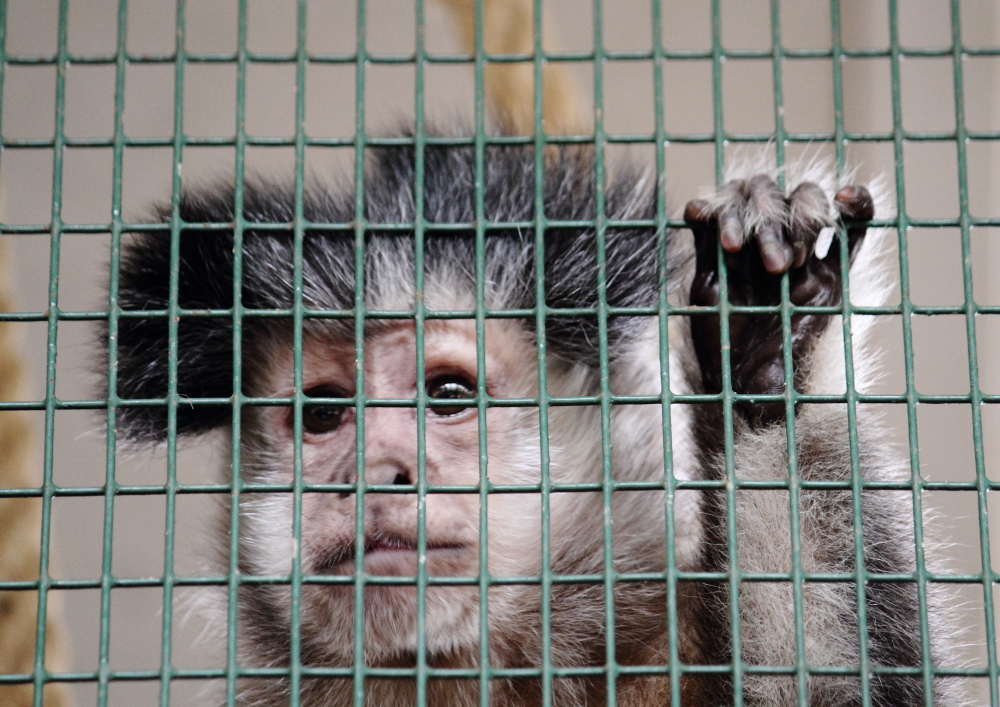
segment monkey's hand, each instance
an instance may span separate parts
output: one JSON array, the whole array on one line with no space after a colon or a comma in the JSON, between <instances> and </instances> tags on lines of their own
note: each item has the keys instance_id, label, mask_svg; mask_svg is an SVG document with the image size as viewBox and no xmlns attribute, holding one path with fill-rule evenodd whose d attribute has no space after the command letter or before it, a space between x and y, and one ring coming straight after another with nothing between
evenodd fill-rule
<instances>
[{"instance_id":1,"label":"monkey's hand","mask_svg":"<svg viewBox=\"0 0 1000 707\"><path fill-rule=\"evenodd\" d=\"M781 276L788 271L790 303L801 306L831 306L841 303L841 252L835 241L821 259L814 251L821 229L833 225L829 201L820 187L810 182L799 183L787 197L768 175L760 175L726 184L713 202L695 200L686 204L685 219L695 235L696 271L690 293L689 303L706 307L720 304L717 241L721 241L726 266L729 301L732 305L756 306L781 304ZM731 314L729 321L730 359L733 391L746 394L781 394L784 390L783 340L780 314ZM706 393L719 393L722 387L720 324L718 315L691 316L692 335ZM834 202L840 219L847 227L849 253L852 262L866 232L865 222L874 217L874 201L866 188L852 185L837 192ZM796 314L791 317L792 358L796 387L801 385L806 373L804 362L812 345L829 321L829 315ZM751 402L738 404L737 409L758 425L784 418L783 401Z\"/></svg>"}]
</instances>

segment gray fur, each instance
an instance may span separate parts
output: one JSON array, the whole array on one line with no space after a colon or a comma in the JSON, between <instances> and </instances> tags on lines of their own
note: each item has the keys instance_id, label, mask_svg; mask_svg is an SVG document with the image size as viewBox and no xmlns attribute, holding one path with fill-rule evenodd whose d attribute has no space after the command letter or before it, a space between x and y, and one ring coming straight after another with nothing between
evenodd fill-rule
<instances>
[{"instance_id":1,"label":"gray fur","mask_svg":"<svg viewBox=\"0 0 1000 707\"><path fill-rule=\"evenodd\" d=\"M664 572L669 550L679 571L715 570L725 539L723 493L683 490L673 500L675 547L665 547L665 493L615 491L612 514L614 569L621 573ZM427 229L425 302L430 309L470 309L475 301L475 250L470 231L434 233L433 224L475 223L475 161L470 148L427 148L423 202ZM350 188L312 185L303 204L307 221L335 225L310 227L303 247L304 303L313 309L351 309L355 297L354 200ZM252 227L255 222L291 222L295 212L291 190L258 181L246 194L242 298L248 308L283 308L292 305L293 242L288 235ZM687 236L671 232L663 255L654 228L607 230L607 301L614 307L654 306L659 296L659 258L665 257L670 299L684 303L693 265ZM553 584L548 640L557 667L604 664L606 600L601 582ZM670 655L666 584L653 580L614 585L616 660L631 665L667 665ZM856 584L814 582L803 587L807 660L811 666L857 666ZM795 631L789 583L747 583L741 590L742 658L749 665L791 665L795 659ZM489 656L494 667L541 667L544 639L538 586L511 584L491 589ZM855 563L850 491L806 491L799 497L803 569L808 572L851 572ZM740 490L736 495L738 555L742 571L788 572L791 558L787 492ZM604 509L600 494L554 494L550 559L555 574L604 573ZM595 316L547 317L549 392L556 396L599 394L599 327ZM597 251L593 228L569 227L546 232L545 291L549 307L596 308ZM240 665L288 667L289 586L246 584L239 591ZM614 405L611 410L612 469L617 481L661 481L664 477L664 424L660 405ZM187 231L182 235L179 304L190 309L232 307L232 233ZM535 232L520 226L488 230L485 253L487 306L492 309L535 307ZM726 662L731 645L727 602L713 583L687 582L677 585L679 657L688 664ZM179 394L195 397L231 395L232 331L224 317L212 324L186 317L181 321ZM373 227L364 245L365 303L375 309L410 309L416 299L412 232ZM428 658L431 666L474 667L478 664L479 589L428 592ZM247 494L241 507L240 571L249 575L280 573L291 553L289 494ZM632 315L608 321L610 389L619 394L660 393L657 319ZM349 667L353 660L353 617L335 609L351 589L309 584L303 587L302 658L309 665ZM575 406L550 410L551 478L556 482L601 480L600 417L597 407ZM850 479L845 409L836 405L803 405L796 415L799 471L802 479ZM524 148L490 148L485 160L485 216L490 224L535 220L534 153ZM166 326L162 319L121 319L119 396L146 399L166 394ZM869 571L912 572L912 524L904 493L864 493L865 555ZM372 156L365 177L365 219L372 224L411 224L416 218L413 150L385 148ZM550 220L587 220L595 217L592 153L571 147L546 156L545 215ZM716 424L699 406L671 406L673 474L682 481L723 479ZM168 304L169 244L159 235L140 237L123 258L121 302L125 309L162 309ZM920 646L910 589L886 594L876 582L869 594L871 655L891 661L899 654L885 640ZM736 476L742 480L787 478L784 426L755 427L737 419L734 432ZM291 330L288 321L246 318L243 338L245 393L261 394L269 363L289 350ZM260 407L244 408L241 476L251 482L273 482L284 463ZM652 219L656 212L655 190L636 170L621 169L606 191L607 215L612 219ZM701 391L687 321L670 321L670 381L675 393ZM884 447L878 425L862 419L860 441L863 478L899 480L906 472ZM223 186L183 195L180 214L188 223L232 221L232 189ZM794 679L749 674L744 679L744 705L772 707L799 704ZM521 412L513 434L521 451L506 463L526 480L540 477L537 409ZM803 370L813 389L843 375L833 326L821 334ZM124 408L118 422L125 436L137 442L162 441L166 432L164 407ZM857 678L813 676L808 681L810 706L859 705ZM554 679L553 705L605 704L605 679ZM309 707L351 704L354 686L350 680L305 680L300 703ZM620 681L618 704L659 704L667 699L669 683L663 676ZM923 701L919 681L873 679L873 706L908 705ZM416 686L410 680L368 680L367 705L412 705ZM539 681L521 678L489 685L493 704L524 705L541 702ZM479 681L430 680L429 704L478 704ZM286 705L287 680L241 681L240 705ZM732 701L723 679L684 681L684 704L714 707ZM194 435L227 425L232 408L179 410L178 431ZM781 215L776 204L755 204L758 218L824 224L833 221L828 200L804 211ZM931 601L932 655L937 665L953 642L945 608L935 591ZM306 320L307 347L352 336L353 320ZM525 378L525 395L537 395L534 321L522 324ZM522 552L490 559L537 574L538 538L528 538ZM380 649L374 637L364 653L368 664L406 667L414 657ZM935 679L935 704L946 707L965 705L959 686ZM876 247L866 245L856 272L877 263ZM371 630L408 633L413 627L380 625L376 606ZM859 378L869 375L873 362L868 354L858 354ZM724 188L710 204L719 212L729 202ZM221 510L219 538L225 537L229 511ZM225 621L224 591L214 619Z\"/></svg>"}]
</instances>

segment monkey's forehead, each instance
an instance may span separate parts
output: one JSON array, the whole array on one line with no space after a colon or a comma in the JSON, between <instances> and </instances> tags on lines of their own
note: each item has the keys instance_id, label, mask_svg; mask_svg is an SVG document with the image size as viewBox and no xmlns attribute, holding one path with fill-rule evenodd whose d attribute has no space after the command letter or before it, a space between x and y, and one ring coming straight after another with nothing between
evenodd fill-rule
<instances>
[{"instance_id":1,"label":"monkey's forehead","mask_svg":"<svg viewBox=\"0 0 1000 707\"><path fill-rule=\"evenodd\" d=\"M366 327L363 342L343 335L343 331L311 331L304 337L301 357L304 388L330 383L344 390L353 390L358 368L363 366L367 377L395 377L402 375L408 379L415 379L417 362L422 360L425 370L454 371L472 378L478 378L479 353L482 349L488 391L492 394L515 389L521 394L529 393L537 375L534 368L524 364L535 359L534 341L521 326L507 319L487 320L480 331L473 319L433 320L422 323L419 337L415 322L406 320L379 320ZM294 391L295 352L290 333L285 336L275 337L260 355L270 361L267 386L278 398Z\"/></svg>"},{"instance_id":2,"label":"monkey's forehead","mask_svg":"<svg viewBox=\"0 0 1000 707\"><path fill-rule=\"evenodd\" d=\"M239 335L244 349L244 381L252 386L260 363L252 352L270 331L288 331L297 305L320 312L340 309L341 326L353 334L355 316L370 317L372 309L394 309L399 317L416 317L418 301L428 310L472 309L481 300L489 310L533 310L543 302L549 309L592 310L596 315L546 316L546 351L576 362L597 362L598 244L596 229L595 171L592 150L565 148L546 156L540 181L533 151L524 147L488 148L485 163L477 166L474 149L428 147L424 154L423 204L417 209L415 155L412 147L375 153L365 168L363 234L358 227L354 184L312 185L304 194L291 184L248 180L243 191L243 221L239 239L234 231L235 188L231 182L182 193L179 208L182 229L178 239L161 230L146 233L123 245L118 295L122 310L157 310L156 317L128 316L118 322L118 394L132 399L161 398L170 390L170 328L162 314L174 305L183 311L174 333L181 362L177 371L177 393L188 398L233 396L235 326L232 317L187 316L186 311L231 310L238 300L243 310L286 310L276 316L245 318ZM640 170L618 169L604 189L604 215L613 221L605 232L607 303L612 306L652 306L657 288L657 232L653 226L619 227L614 221L638 219L652 223L656 213L656 191ZM125 436L141 441L165 439L166 406L123 408L118 421ZM179 413L177 428L180 434L201 433L228 423L232 415L223 407L202 406ZM608 322L609 349L616 350L633 332L623 316ZM543 186L544 232L536 231L537 182ZM519 324L533 336L537 320L532 313ZM164 207L159 216L168 221L176 211ZM295 227L299 215L306 221L304 233ZM360 295L365 312L354 311Z\"/></svg>"}]
</instances>

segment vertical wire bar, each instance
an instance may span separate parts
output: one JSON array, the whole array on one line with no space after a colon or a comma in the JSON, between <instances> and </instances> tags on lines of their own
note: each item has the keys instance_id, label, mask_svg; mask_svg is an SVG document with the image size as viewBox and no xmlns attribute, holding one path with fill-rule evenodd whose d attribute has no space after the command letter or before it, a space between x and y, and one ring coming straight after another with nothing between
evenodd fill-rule
<instances>
[{"instance_id":1,"label":"vertical wire bar","mask_svg":"<svg viewBox=\"0 0 1000 707\"><path fill-rule=\"evenodd\" d=\"M663 448L664 514L666 549L666 596L670 690L670 699L672 707L681 707L681 680L678 627L675 507L677 486L672 453L672 410L673 394L670 378L669 316L671 309L668 299L669 284L667 276L669 269L668 253L669 231L667 224L667 202L665 172L666 137L664 120L663 67L665 61L662 34L662 13L661 0L651 0L653 67L655 164L656 174L656 219L658 291L658 331L662 440Z\"/></svg>"},{"instance_id":2,"label":"vertical wire bar","mask_svg":"<svg viewBox=\"0 0 1000 707\"><path fill-rule=\"evenodd\" d=\"M533 0L533 66L534 152L535 202L534 206L536 303L536 321L540 466L541 544L541 599L542 661L541 671L542 707L551 707L553 696L551 609L552 578L551 557L550 512L551 487L548 422L549 396L547 384L547 358L545 262L545 233L547 222L545 211L545 176L544 89L543 0Z\"/></svg>"},{"instance_id":3,"label":"vertical wire bar","mask_svg":"<svg viewBox=\"0 0 1000 707\"><path fill-rule=\"evenodd\" d=\"M845 163L845 147L847 139L844 124L843 89L843 64L845 60L842 37L840 0L830 0L831 37L832 43L831 49L832 59L834 130L834 145L836 164L836 174L838 178L844 173Z\"/></svg>"},{"instance_id":4,"label":"vertical wire bar","mask_svg":"<svg viewBox=\"0 0 1000 707\"><path fill-rule=\"evenodd\" d=\"M7 36L7 0L0 0L0 164L2 164L6 151L3 146L7 141L3 133L4 119L6 117L3 110L6 84L7 52L6 46Z\"/></svg>"},{"instance_id":5,"label":"vertical wire bar","mask_svg":"<svg viewBox=\"0 0 1000 707\"><path fill-rule=\"evenodd\" d=\"M857 434L858 426L857 410L858 394L855 383L852 331L853 306L850 302L850 289L848 276L850 259L846 228L840 228L838 242L834 245L840 249L841 270L842 326L845 366L846 396L849 448L851 468L852 530L854 546L854 566L855 598L859 644L859 673L862 703L866 707L871 704L871 665L869 655L869 644L866 589L869 585L868 573L866 568L862 497L863 479L860 467L860 452Z\"/></svg>"},{"instance_id":6,"label":"vertical wire bar","mask_svg":"<svg viewBox=\"0 0 1000 707\"><path fill-rule=\"evenodd\" d=\"M721 0L712 0L711 5L712 63L713 121L714 165L717 186L722 186L725 172L725 148L727 144L723 115L722 84L722 67L725 60L721 37L722 33L721 24ZM723 366L724 374L728 366Z\"/></svg>"},{"instance_id":7,"label":"vertical wire bar","mask_svg":"<svg viewBox=\"0 0 1000 707\"><path fill-rule=\"evenodd\" d=\"M424 0L416 0L415 21L416 36L414 168L414 269L415 285L414 318L416 358L417 510L417 573L416 577L417 605L416 705L427 705L426 604L427 583L426 516L427 483L426 468L426 407L427 399L425 387L425 334L424 261L425 251L424 189L425 145L424 104L424 73L426 58L424 42Z\"/></svg>"},{"instance_id":8,"label":"vertical wire bar","mask_svg":"<svg viewBox=\"0 0 1000 707\"><path fill-rule=\"evenodd\" d=\"M175 17L174 114L174 127L172 143L172 167L170 240L170 261L168 309L167 454L166 507L164 549L163 608L161 644L160 707L168 707L170 699L170 681L172 676L171 655L171 635L174 581L173 567L175 504L177 489L176 469L177 459L178 353L179 307L178 297L179 277L179 253L182 228L180 209L182 183L181 176L185 136L183 130L184 71L186 62L185 29L186 0L178 0Z\"/></svg>"},{"instance_id":9,"label":"vertical wire bar","mask_svg":"<svg viewBox=\"0 0 1000 707\"><path fill-rule=\"evenodd\" d=\"M795 416L797 392L794 385L794 368L791 311L789 288L789 272L782 274L780 288L781 298L780 309L782 340L786 438L790 524L791 575L795 632L795 673L799 707L808 707L808 664L805 649L800 510L801 479L799 474L796 439ZM785 152L787 134L784 123L783 81L782 74L784 55L781 35L780 0L770 0L772 55L772 70L774 99L775 149L778 185L784 190L786 186L784 168L786 163Z\"/></svg>"},{"instance_id":10,"label":"vertical wire bar","mask_svg":"<svg viewBox=\"0 0 1000 707\"><path fill-rule=\"evenodd\" d=\"M0 100L4 98L3 90L6 85L7 52L6 48L7 32L7 0L0 0ZM3 143L7 141L3 134L2 126L4 119L3 111L0 109L0 156L3 156Z\"/></svg>"},{"instance_id":11,"label":"vertical wire bar","mask_svg":"<svg viewBox=\"0 0 1000 707\"><path fill-rule=\"evenodd\" d=\"M860 466L860 454L857 435L858 425L857 414L858 394L855 383L852 330L853 305L851 301L849 280L850 260L846 229L841 227L838 239L841 263L841 286L842 326L845 363L845 389L851 469L852 523L854 547L855 586L859 649L859 671L862 705L868 707L871 703L871 668L869 654L866 587L868 583L865 556L862 510L862 478ZM846 133L844 125L842 61L844 61L840 15L840 0L831 0L831 32L832 36L836 171L838 179L844 174Z\"/></svg>"},{"instance_id":12,"label":"vertical wire bar","mask_svg":"<svg viewBox=\"0 0 1000 707\"><path fill-rule=\"evenodd\" d=\"M365 585L364 562L364 544L365 448L364 442L365 424L364 416L366 403L365 386L364 334L365 328L365 258L364 254L366 229L364 187L365 120L365 67L367 59L366 44L366 0L358 0L356 8L355 109L355 130L354 143L355 151L354 174L355 212L354 216L355 278L354 312L356 439L355 548L354 592L354 633L353 682L355 707L364 707L366 668L364 654L364 591Z\"/></svg>"},{"instance_id":13,"label":"vertical wire bar","mask_svg":"<svg viewBox=\"0 0 1000 707\"><path fill-rule=\"evenodd\" d=\"M739 592L742 576L739 568L736 529L736 503L735 494L737 483L734 460L733 398L730 348L728 278L721 241L717 245L719 284L719 315L722 377L721 387L725 476L728 572L732 652L733 701L734 707L742 707L743 701L742 687L744 667L741 654ZM721 39L721 0L712 0L713 109L716 179L720 187L724 178L724 152L726 143L723 117L722 76L723 49Z\"/></svg>"},{"instance_id":14,"label":"vertical wire bar","mask_svg":"<svg viewBox=\"0 0 1000 707\"><path fill-rule=\"evenodd\" d=\"M56 393L55 383L59 310L58 304L59 254L63 223L61 217L62 169L64 145L65 75L67 63L66 38L67 4L64 0L59 9L57 76L55 99L55 123L51 217L51 227L47 322L44 465L42 488L42 522L41 527L34 666L34 705L41 707L47 676L44 663L46 640L46 620L49 588L51 583L48 566L51 537L51 506L55 487L52 479L54 458L53 442L55 425Z\"/></svg>"},{"instance_id":15,"label":"vertical wire bar","mask_svg":"<svg viewBox=\"0 0 1000 707\"><path fill-rule=\"evenodd\" d=\"M296 23L295 155L293 238L293 378L294 382L293 487L293 506L292 529L294 544L291 573L290 630L290 707L298 707L301 699L302 663L301 642L302 534L303 470L302 442L303 382L304 273L303 256L305 227L304 208L304 169L306 136L304 131L305 107L307 0L298 0Z\"/></svg>"},{"instance_id":16,"label":"vertical wire bar","mask_svg":"<svg viewBox=\"0 0 1000 707\"><path fill-rule=\"evenodd\" d=\"M594 66L594 144L595 241L597 260L597 314L600 376L602 496L603 504L603 534L606 647L605 645L607 705L612 707L616 704L617 670L615 650L615 613L614 590L617 577L614 566L613 527L613 500L614 480L611 459L611 434L609 373L606 241L607 217L605 213L605 176L604 153L606 138L603 121L604 116L603 71L606 60L603 43L603 15L602 0L593 0Z\"/></svg>"},{"instance_id":17,"label":"vertical wire bar","mask_svg":"<svg viewBox=\"0 0 1000 707\"><path fill-rule=\"evenodd\" d=\"M923 480L920 471L917 420L917 392L915 388L912 325L913 307L910 297L907 240L909 223L905 200L903 133L901 100L899 24L897 0L889 0L890 57L893 122L893 138L897 200L897 231L898 237L902 322L908 427L908 440L910 452L913 521L920 632L921 636L922 674L924 685L924 702L927 707L932 707L933 701L929 629L927 620L926 579L922 521L923 517L922 504Z\"/></svg>"},{"instance_id":18,"label":"vertical wire bar","mask_svg":"<svg viewBox=\"0 0 1000 707\"><path fill-rule=\"evenodd\" d=\"M996 648L995 611L992 588L993 584L987 492L989 487L984 458L982 420L982 392L979 382L978 355L976 324L977 307L974 295L970 233L971 219L969 209L967 152L968 136L965 120L963 57L964 50L961 32L960 1L951 0L952 55L956 121L956 141L958 166L961 245L962 249L963 287L965 318L969 364L970 391L977 493L977 501L984 607L985 628L991 705L996 707L1000 701L997 682L998 674Z\"/></svg>"},{"instance_id":19,"label":"vertical wire bar","mask_svg":"<svg viewBox=\"0 0 1000 707\"><path fill-rule=\"evenodd\" d=\"M489 643L489 592L491 576L489 570L488 506L489 497L486 369L485 344L485 285L486 275L485 262L486 252L485 229L487 220L484 201L485 147L485 116L483 7L481 2L476 2L474 8L474 87L475 133L474 137L475 163L474 185L475 191L475 325L476 331L478 459L479 477L479 602L480 624L479 647L479 699L481 707L489 707L491 673Z\"/></svg>"},{"instance_id":20,"label":"vertical wire bar","mask_svg":"<svg viewBox=\"0 0 1000 707\"><path fill-rule=\"evenodd\" d=\"M127 0L119 0L117 14L114 127L111 240L109 272L108 320L107 404L105 452L106 464L104 495L104 518L103 522L99 643L99 664L97 684L97 705L105 705L107 701L109 670L108 659L110 639L110 626L113 543L113 516L114 500L117 489L116 470L117 437L116 423L119 400L117 392L118 362L118 330L120 310L118 305L120 257L122 226L122 200L123 158L125 138L123 124L127 43Z\"/></svg>"},{"instance_id":21,"label":"vertical wire bar","mask_svg":"<svg viewBox=\"0 0 1000 707\"><path fill-rule=\"evenodd\" d=\"M34 706L41 707L46 676L45 666L46 624L48 597L51 580L49 573L49 560L51 536L52 501L54 490L53 476L56 397L56 366L59 311L58 299L60 251L63 224L62 215L62 185L65 138L64 132L65 116L66 71L68 64L67 42L68 0L60 0L59 8L55 98L55 118L52 187L50 252L47 315L47 333L44 450L44 461L42 487L42 508L35 651L34 660Z\"/></svg>"},{"instance_id":22,"label":"vertical wire bar","mask_svg":"<svg viewBox=\"0 0 1000 707\"><path fill-rule=\"evenodd\" d=\"M771 45L772 77L772 83L774 98L774 105L775 137L774 141L778 183L781 188L785 188L785 151L787 140L787 132L784 125L784 110L782 73L784 57L784 52L781 37L780 8L780 0L770 0Z\"/></svg>"},{"instance_id":23,"label":"vertical wire bar","mask_svg":"<svg viewBox=\"0 0 1000 707\"><path fill-rule=\"evenodd\" d=\"M233 300L232 323L233 330L232 405L230 447L230 475L229 562L227 580L226 675L226 704L232 707L236 702L236 682L239 665L237 634L238 608L238 596L241 578L239 565L240 547L240 510L243 486L241 470L241 429L243 398L242 383L242 325L244 310L242 299L243 240L245 225L244 209L245 155L247 140L245 115L247 50L247 0L239 0L237 21L236 92L236 114L234 195L233 214L233 271L232 294Z\"/></svg>"}]
</instances>

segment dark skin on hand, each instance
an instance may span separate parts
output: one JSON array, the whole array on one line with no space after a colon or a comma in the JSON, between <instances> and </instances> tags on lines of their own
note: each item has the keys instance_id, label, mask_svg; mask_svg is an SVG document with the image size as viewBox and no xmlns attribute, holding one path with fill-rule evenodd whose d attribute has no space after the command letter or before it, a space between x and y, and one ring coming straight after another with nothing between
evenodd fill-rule
<instances>
[{"instance_id":1,"label":"dark skin on hand","mask_svg":"<svg viewBox=\"0 0 1000 707\"><path fill-rule=\"evenodd\" d=\"M727 269L730 304L740 306L773 306L781 303L781 277L787 271L789 275L789 300L796 306L837 306L841 301L841 270L840 249L834 244L823 259L816 256L813 249L824 223L796 218L796 214L817 211L799 206L813 206L826 197L817 185L803 182L787 198L770 177L758 176L746 181L732 181L724 187L733 197L721 212L711 210L707 201L695 200L688 203L683 217L694 233L697 266L688 303L698 306L719 305L719 282L716 240L721 241ZM733 391L744 394L781 394L784 390L783 345L780 314L736 314L729 317L730 360ZM719 393L723 388L719 315L709 314L691 317L692 338L701 368L705 393ZM847 186L836 194L834 203L847 232L849 255L852 263L874 214L874 202L864 186ZM794 314L791 319L792 354L796 387L801 386L799 364L827 323L829 314ZM741 402L735 407L754 424L768 424L785 416L784 401L754 402ZM752 210L772 215L755 228L749 239L745 239L747 214Z\"/></svg>"}]
</instances>

